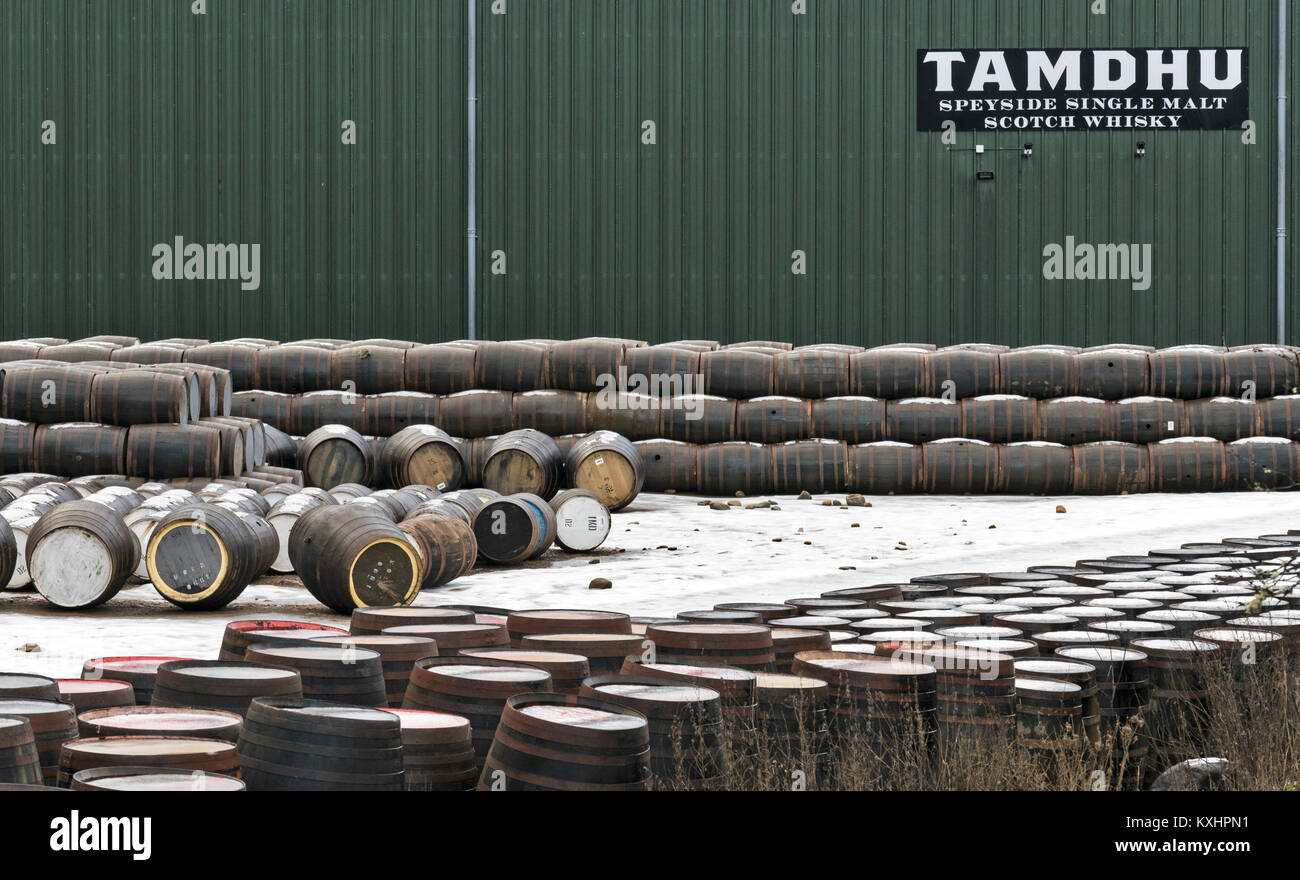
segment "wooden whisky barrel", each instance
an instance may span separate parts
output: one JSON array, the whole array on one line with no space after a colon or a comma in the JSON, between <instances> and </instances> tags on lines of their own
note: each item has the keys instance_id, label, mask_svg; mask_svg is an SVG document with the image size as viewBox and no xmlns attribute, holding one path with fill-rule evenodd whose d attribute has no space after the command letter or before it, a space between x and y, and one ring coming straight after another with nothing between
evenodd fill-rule
<instances>
[{"instance_id":1,"label":"wooden whisky barrel","mask_svg":"<svg viewBox=\"0 0 1300 880\"><path fill-rule=\"evenodd\" d=\"M811 348L801 348L776 355L774 361L774 390L777 395L808 399L835 397L850 394L849 352Z\"/></svg>"},{"instance_id":2,"label":"wooden whisky barrel","mask_svg":"<svg viewBox=\"0 0 1300 880\"><path fill-rule=\"evenodd\" d=\"M1032 441L1037 437L1038 400L1015 395L985 395L960 400L960 436L992 443L1006 443Z\"/></svg>"},{"instance_id":3,"label":"wooden whisky barrel","mask_svg":"<svg viewBox=\"0 0 1300 880\"><path fill-rule=\"evenodd\" d=\"M620 366L625 364L627 351L636 346L629 346L626 340L608 338L593 337L557 342L548 347L546 357L547 381L544 387L584 392L597 390L601 385L602 377L613 377Z\"/></svg>"},{"instance_id":4,"label":"wooden whisky barrel","mask_svg":"<svg viewBox=\"0 0 1300 880\"><path fill-rule=\"evenodd\" d=\"M374 457L368 444L356 431L341 425L327 425L315 430L304 439L298 451L306 485L328 489L340 483L367 483L374 470Z\"/></svg>"},{"instance_id":5,"label":"wooden whisky barrel","mask_svg":"<svg viewBox=\"0 0 1300 880\"><path fill-rule=\"evenodd\" d=\"M499 564L511 564L541 555L553 543L556 532L554 516L549 505L536 495L517 494L496 499L486 504L474 517L473 530L478 546L479 557L488 562Z\"/></svg>"},{"instance_id":6,"label":"wooden whisky barrel","mask_svg":"<svg viewBox=\"0 0 1300 880\"><path fill-rule=\"evenodd\" d=\"M444 431L431 425L412 425L393 435L384 448L379 467L386 480L391 486L405 486L415 483L432 486L440 492L457 490L465 482L466 468L460 443Z\"/></svg>"},{"instance_id":7,"label":"wooden whisky barrel","mask_svg":"<svg viewBox=\"0 0 1300 880\"><path fill-rule=\"evenodd\" d=\"M90 397L90 420L103 423L128 426L141 423L166 423L187 424L191 417L196 417L199 401L191 398L191 385L183 375L146 370L122 370L97 374L92 381Z\"/></svg>"},{"instance_id":8,"label":"wooden whisky barrel","mask_svg":"<svg viewBox=\"0 0 1300 880\"><path fill-rule=\"evenodd\" d=\"M329 353L330 387L358 394L379 394L404 390L405 358L407 349L389 346L355 343L337 348Z\"/></svg>"},{"instance_id":9,"label":"wooden whisky barrel","mask_svg":"<svg viewBox=\"0 0 1300 880\"><path fill-rule=\"evenodd\" d=\"M390 519L354 505L326 505L312 509L298 519L289 534L288 551L293 569L316 599L337 612L349 614L357 607L377 605L409 605L418 595L422 578L420 559L409 538Z\"/></svg>"},{"instance_id":10,"label":"wooden whisky barrel","mask_svg":"<svg viewBox=\"0 0 1300 880\"><path fill-rule=\"evenodd\" d=\"M587 489L567 489L557 494L549 502L556 519L556 543L563 549L570 552L587 552L600 546L609 534L611 523L609 511L599 496Z\"/></svg>"},{"instance_id":11,"label":"wooden whisky barrel","mask_svg":"<svg viewBox=\"0 0 1300 880\"><path fill-rule=\"evenodd\" d=\"M501 342L485 342L478 347L475 362L478 388L511 391L526 391L546 387L548 344L525 341L505 341Z\"/></svg>"},{"instance_id":12,"label":"wooden whisky barrel","mask_svg":"<svg viewBox=\"0 0 1300 880\"><path fill-rule=\"evenodd\" d=\"M237 777L240 771L239 755L235 744L224 740L191 736L130 735L126 736L105 736L67 741L61 746L57 782L60 788L69 788L75 773L99 768L128 766L157 768L162 767L193 771L212 772Z\"/></svg>"},{"instance_id":13,"label":"wooden whisky barrel","mask_svg":"<svg viewBox=\"0 0 1300 880\"><path fill-rule=\"evenodd\" d=\"M1223 349L1209 346L1187 345L1157 350L1150 355L1151 371L1151 394L1156 396L1183 399L1210 398L1233 392L1226 387L1226 356Z\"/></svg>"},{"instance_id":14,"label":"wooden whisky barrel","mask_svg":"<svg viewBox=\"0 0 1300 880\"><path fill-rule=\"evenodd\" d=\"M936 398L911 398L903 400L891 401L886 406L887 437L894 441L914 443L922 443L937 439L961 436L961 407L956 401Z\"/></svg>"},{"instance_id":15,"label":"wooden whisky barrel","mask_svg":"<svg viewBox=\"0 0 1300 880\"><path fill-rule=\"evenodd\" d=\"M736 414L736 435L738 439L766 443L778 443L811 437L812 422L810 401L794 397L764 396L738 402Z\"/></svg>"},{"instance_id":16,"label":"wooden whisky barrel","mask_svg":"<svg viewBox=\"0 0 1300 880\"><path fill-rule=\"evenodd\" d=\"M26 546L27 567L36 588L46 600L61 608L87 608L101 604L114 596L132 573L138 561L139 544L118 513L103 505L87 500L63 503L44 514L30 532Z\"/></svg>"},{"instance_id":17,"label":"wooden whisky barrel","mask_svg":"<svg viewBox=\"0 0 1300 880\"><path fill-rule=\"evenodd\" d=\"M772 446L773 468L773 491L786 494L796 494L802 491L813 493L841 492L848 486L848 448L845 443L828 439L790 441Z\"/></svg>"},{"instance_id":18,"label":"wooden whisky barrel","mask_svg":"<svg viewBox=\"0 0 1300 880\"><path fill-rule=\"evenodd\" d=\"M771 353L755 350L733 349L703 352L700 356L699 368L704 377L704 394L743 400L773 394L775 382L775 360Z\"/></svg>"},{"instance_id":19,"label":"wooden whisky barrel","mask_svg":"<svg viewBox=\"0 0 1300 880\"><path fill-rule=\"evenodd\" d=\"M401 791L404 786L404 765L400 722L396 716L384 710L289 698L262 698L251 703L238 744L245 782L251 791Z\"/></svg>"},{"instance_id":20,"label":"wooden whisky barrel","mask_svg":"<svg viewBox=\"0 0 1300 880\"><path fill-rule=\"evenodd\" d=\"M491 745L493 733L509 698L520 694L553 691L551 675L538 667L484 657L457 656L420 659L414 665L402 708L452 713L467 718L470 723L476 766L481 767Z\"/></svg>"},{"instance_id":21,"label":"wooden whisky barrel","mask_svg":"<svg viewBox=\"0 0 1300 880\"><path fill-rule=\"evenodd\" d=\"M1255 402L1233 397L1219 397L1186 401L1184 409L1185 429L1188 435L1198 437L1210 437L1225 443L1259 434L1258 408Z\"/></svg>"},{"instance_id":22,"label":"wooden whisky barrel","mask_svg":"<svg viewBox=\"0 0 1300 880\"><path fill-rule=\"evenodd\" d=\"M1147 446L1117 441L1094 442L1072 447L1074 459L1073 491L1077 494L1124 494L1149 491L1151 484L1150 456Z\"/></svg>"},{"instance_id":23,"label":"wooden whisky barrel","mask_svg":"<svg viewBox=\"0 0 1300 880\"><path fill-rule=\"evenodd\" d=\"M1038 407L1038 435L1040 439L1069 446L1111 439L1113 420L1110 403L1101 399L1082 397L1062 397L1064 398L1041 400Z\"/></svg>"},{"instance_id":24,"label":"wooden whisky barrel","mask_svg":"<svg viewBox=\"0 0 1300 880\"><path fill-rule=\"evenodd\" d=\"M470 572L478 558L477 538L468 522L449 515L423 515L409 518L399 524L399 529L413 539L419 552L423 574L421 590L441 586Z\"/></svg>"},{"instance_id":25,"label":"wooden whisky barrel","mask_svg":"<svg viewBox=\"0 0 1300 880\"><path fill-rule=\"evenodd\" d=\"M927 492L947 494L985 493L994 490L998 469L998 447L979 440L949 438L925 443L922 452L923 484Z\"/></svg>"},{"instance_id":26,"label":"wooden whisky barrel","mask_svg":"<svg viewBox=\"0 0 1300 880\"><path fill-rule=\"evenodd\" d=\"M137 424L128 429L125 446L125 473L130 476L157 479L184 477L216 477L221 471L221 436L213 427L202 425L147 425Z\"/></svg>"},{"instance_id":27,"label":"wooden whisky barrel","mask_svg":"<svg viewBox=\"0 0 1300 880\"><path fill-rule=\"evenodd\" d=\"M847 487L849 491L870 494L891 494L912 493L922 490L924 476L922 446L892 440L848 446Z\"/></svg>"},{"instance_id":28,"label":"wooden whisky barrel","mask_svg":"<svg viewBox=\"0 0 1300 880\"><path fill-rule=\"evenodd\" d=\"M1046 346L1030 346L1004 352L999 355L999 373L1001 389L1004 393L1042 399L1066 397L1077 393L1078 378L1075 366L1076 350Z\"/></svg>"},{"instance_id":29,"label":"wooden whisky barrel","mask_svg":"<svg viewBox=\"0 0 1300 880\"><path fill-rule=\"evenodd\" d=\"M23 767L14 774L30 781L32 775L31 760L33 750L39 765L40 781L49 786L55 785L57 777L59 753L63 743L77 738L77 731L75 711L71 705L58 700L27 697L0 697L0 718L10 731L6 738L10 740L14 764ZM13 718L22 718L28 723L14 723Z\"/></svg>"},{"instance_id":30,"label":"wooden whisky barrel","mask_svg":"<svg viewBox=\"0 0 1300 880\"><path fill-rule=\"evenodd\" d=\"M739 441L703 445L699 449L698 475L699 479L698 491L705 494L730 495L738 491L748 495L757 495L771 492L774 480L772 447L768 445Z\"/></svg>"},{"instance_id":31,"label":"wooden whisky barrel","mask_svg":"<svg viewBox=\"0 0 1300 880\"><path fill-rule=\"evenodd\" d=\"M388 708L400 719L405 791L459 791L472 790L477 780L470 724L468 720L458 715L422 710Z\"/></svg>"},{"instance_id":32,"label":"wooden whisky barrel","mask_svg":"<svg viewBox=\"0 0 1300 880\"><path fill-rule=\"evenodd\" d=\"M690 492L695 491L699 481L698 475L699 447L692 443L666 439L637 441L635 445L642 458L644 473L643 489L652 492L671 490L677 492Z\"/></svg>"},{"instance_id":33,"label":"wooden whisky barrel","mask_svg":"<svg viewBox=\"0 0 1300 880\"><path fill-rule=\"evenodd\" d=\"M1078 394L1088 397L1110 400L1117 400L1149 394L1151 386L1151 366L1149 353L1138 349L1109 348L1098 350L1086 350L1077 354L1074 359L1078 380Z\"/></svg>"},{"instance_id":34,"label":"wooden whisky barrel","mask_svg":"<svg viewBox=\"0 0 1300 880\"><path fill-rule=\"evenodd\" d=\"M1240 491L1260 489L1288 489L1300 484L1300 446L1293 441L1275 437L1248 437L1225 444L1226 466L1225 489Z\"/></svg>"},{"instance_id":35,"label":"wooden whisky barrel","mask_svg":"<svg viewBox=\"0 0 1300 880\"><path fill-rule=\"evenodd\" d=\"M479 438L499 435L514 429L513 414L513 394L508 391L473 389L440 398L439 405L440 427L455 437L464 438Z\"/></svg>"},{"instance_id":36,"label":"wooden whisky barrel","mask_svg":"<svg viewBox=\"0 0 1300 880\"><path fill-rule=\"evenodd\" d=\"M0 715L0 784L16 784L38 786L43 785L43 776L38 749L30 720L26 717L18 715Z\"/></svg>"},{"instance_id":37,"label":"wooden whisky barrel","mask_svg":"<svg viewBox=\"0 0 1300 880\"><path fill-rule=\"evenodd\" d=\"M995 487L996 491L1014 494L1035 494L1058 495L1070 494L1073 489L1074 461L1071 449L1060 444L1041 441L1004 444L998 451L998 468Z\"/></svg>"},{"instance_id":38,"label":"wooden whisky barrel","mask_svg":"<svg viewBox=\"0 0 1300 880\"><path fill-rule=\"evenodd\" d=\"M929 364L930 351L917 347L881 347L849 355L850 394L893 400L927 396L933 392Z\"/></svg>"},{"instance_id":39,"label":"wooden whisky barrel","mask_svg":"<svg viewBox=\"0 0 1300 880\"><path fill-rule=\"evenodd\" d=\"M72 704L80 715L86 711L103 708L128 707L135 705L135 691L129 682L104 679L94 681L79 679L58 679L59 699Z\"/></svg>"},{"instance_id":40,"label":"wooden whisky barrel","mask_svg":"<svg viewBox=\"0 0 1300 880\"><path fill-rule=\"evenodd\" d=\"M158 664L155 686L150 705L162 707L218 709L246 716L253 699L259 697L277 697L302 698L302 681L298 672L288 667L240 661L175 660Z\"/></svg>"},{"instance_id":41,"label":"wooden whisky barrel","mask_svg":"<svg viewBox=\"0 0 1300 880\"><path fill-rule=\"evenodd\" d=\"M550 498L560 487L563 465L559 449L550 437L534 429L520 429L503 434L492 444L483 468L483 485L505 495L528 493L538 495L545 499Z\"/></svg>"},{"instance_id":42,"label":"wooden whisky barrel","mask_svg":"<svg viewBox=\"0 0 1300 880\"><path fill-rule=\"evenodd\" d=\"M319 643L310 645L282 646L249 645L245 656L246 662L286 667L300 673L304 698L349 705L386 706L389 701L386 680L380 654L376 651L349 643L339 645Z\"/></svg>"},{"instance_id":43,"label":"wooden whisky barrel","mask_svg":"<svg viewBox=\"0 0 1300 880\"><path fill-rule=\"evenodd\" d=\"M874 442L885 439L887 426L885 401L870 397L856 396L842 396L812 401L811 410L811 437L836 440L851 444Z\"/></svg>"},{"instance_id":44,"label":"wooden whisky barrel","mask_svg":"<svg viewBox=\"0 0 1300 880\"><path fill-rule=\"evenodd\" d=\"M1226 477L1226 453L1223 444L1216 440L1200 437L1179 437L1150 444L1151 490L1159 492L1195 492L1218 491L1224 488Z\"/></svg>"},{"instance_id":45,"label":"wooden whisky barrel","mask_svg":"<svg viewBox=\"0 0 1300 880\"><path fill-rule=\"evenodd\" d=\"M36 427L32 447L32 463L36 468L69 477L122 472L125 462L128 429L117 426L88 422L69 422L57 424L44 424Z\"/></svg>"},{"instance_id":46,"label":"wooden whisky barrel","mask_svg":"<svg viewBox=\"0 0 1300 880\"><path fill-rule=\"evenodd\" d=\"M507 699L480 777L478 790L519 790L646 791L650 777L650 738L647 718L635 711L610 702L565 694L525 694Z\"/></svg>"},{"instance_id":47,"label":"wooden whisky barrel","mask_svg":"<svg viewBox=\"0 0 1300 880\"><path fill-rule=\"evenodd\" d=\"M237 598L254 578L260 574L259 567L267 562L267 549L252 526L235 513L217 505L200 504L183 506L166 513L151 531L144 554L150 580L159 594L173 604L185 609L208 610L224 607ZM274 533L267 525L265 530L273 537ZM272 553L278 553L278 543Z\"/></svg>"},{"instance_id":48,"label":"wooden whisky barrel","mask_svg":"<svg viewBox=\"0 0 1300 880\"><path fill-rule=\"evenodd\" d=\"M569 487L591 491L612 511L627 507L641 490L644 482L644 463L636 447L627 438L611 432L597 431L574 443L565 457L564 472Z\"/></svg>"},{"instance_id":49,"label":"wooden whisky barrel","mask_svg":"<svg viewBox=\"0 0 1300 880\"><path fill-rule=\"evenodd\" d=\"M229 372L231 389L235 392L256 388L254 361L256 353L262 346L244 343L218 342L189 348L184 352L184 362L192 364L219 368Z\"/></svg>"},{"instance_id":50,"label":"wooden whisky barrel","mask_svg":"<svg viewBox=\"0 0 1300 880\"><path fill-rule=\"evenodd\" d=\"M289 394L298 394L331 388L331 348L314 344L295 343L258 349L254 355L253 365L255 388Z\"/></svg>"},{"instance_id":51,"label":"wooden whisky barrel","mask_svg":"<svg viewBox=\"0 0 1300 880\"><path fill-rule=\"evenodd\" d=\"M422 345L407 349L404 361L404 389L435 394L451 394L475 388L475 365L477 346L452 343Z\"/></svg>"},{"instance_id":52,"label":"wooden whisky barrel","mask_svg":"<svg viewBox=\"0 0 1300 880\"><path fill-rule=\"evenodd\" d=\"M1223 355L1224 377L1224 393L1228 395L1241 395L1246 389L1246 382L1254 383L1253 389L1257 399L1296 393L1300 388L1300 370L1294 350L1274 345L1250 345L1231 348Z\"/></svg>"},{"instance_id":53,"label":"wooden whisky barrel","mask_svg":"<svg viewBox=\"0 0 1300 880\"><path fill-rule=\"evenodd\" d=\"M692 443L722 442L733 439L736 435L735 425L738 402L732 399L700 394L681 394L668 398L666 404L661 398L660 407L666 406L659 413L661 425L660 437Z\"/></svg>"}]
</instances>

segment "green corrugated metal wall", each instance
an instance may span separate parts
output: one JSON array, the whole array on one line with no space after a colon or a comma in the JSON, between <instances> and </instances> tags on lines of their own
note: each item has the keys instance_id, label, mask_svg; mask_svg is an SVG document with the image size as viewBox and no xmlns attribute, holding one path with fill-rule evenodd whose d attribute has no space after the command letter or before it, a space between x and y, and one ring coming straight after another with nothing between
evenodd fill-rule
<instances>
[{"instance_id":1,"label":"green corrugated metal wall","mask_svg":"<svg viewBox=\"0 0 1300 880\"><path fill-rule=\"evenodd\" d=\"M807 15L791 15L791 0L507 0L505 15L478 0L478 335L495 338L616 334L657 340L684 337L873 343L902 340L1091 343L1123 339L1160 344L1274 339L1276 2L1272 0L1109 0L1102 16L1083 0L807 0ZM0 234L1 334L234 335L453 338L465 333L465 2L453 0L209 0L207 16L191 15L188 0L11 0L0 5L0 146L4 224ZM1036 144L1031 160L1010 151L984 157L998 179L977 185L974 153L947 153L937 136L914 131L916 48L1157 46L1244 45L1250 48L1251 117L1258 123L1256 146L1243 146L1236 132L959 135L959 146ZM261 242L262 290L242 293L236 283L154 281L149 248L180 233L189 241ZM1084 242L1152 242L1156 276L1148 293L1123 282L1044 282L1040 248L1069 234ZM1290 340L1300 340L1300 288L1295 257L1300 198L1300 64L1291 53ZM58 120L59 145L40 146L40 120ZM358 120L358 146L339 143L341 120ZM1291 46L1300 47L1300 1L1290 0ZM790 274L792 250L807 252L808 275ZM657 123L657 145L640 143L642 120ZM492 272L495 251L505 253L506 274ZM1137 139L1149 144L1145 160L1131 157Z\"/></svg>"},{"instance_id":2,"label":"green corrugated metal wall","mask_svg":"<svg viewBox=\"0 0 1300 880\"><path fill-rule=\"evenodd\" d=\"M465 3L434 0L207 0L207 15L192 15L189 0L6 0L0 4L0 187L3 336L114 333L147 336L273 337L402 335L410 329L451 338L464 333ZM153 245L180 235L188 242L261 243L262 287L246 293L233 281L157 281L151 275ZM341 124L349 118L359 125L356 146L341 144ZM41 123L57 122L57 146L40 145Z\"/></svg>"}]
</instances>

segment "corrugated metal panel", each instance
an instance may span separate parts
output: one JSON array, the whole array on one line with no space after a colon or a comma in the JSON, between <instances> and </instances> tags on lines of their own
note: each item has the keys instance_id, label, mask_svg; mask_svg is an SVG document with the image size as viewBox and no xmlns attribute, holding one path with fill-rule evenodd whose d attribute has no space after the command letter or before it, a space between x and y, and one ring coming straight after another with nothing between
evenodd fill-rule
<instances>
[{"instance_id":1,"label":"corrugated metal panel","mask_svg":"<svg viewBox=\"0 0 1300 880\"><path fill-rule=\"evenodd\" d=\"M508 15L481 14L481 248L506 252L508 274L481 273L482 332L497 337L615 334L661 339L691 336L879 343L899 340L1097 343L1122 339L1161 345L1192 341L1238 343L1274 339L1276 2L1266 0L1110 0L1106 15L1093 14L1088 3L1046 4L1033 0L814 0L805 15L792 15L790 0L534 0L510 5ZM979 164L996 171L996 182L976 184L974 153L945 151L937 136L914 131L916 48L1244 45L1250 48L1251 109L1258 143L1245 147L1236 132L960 134L959 144L1010 148L1032 139L1035 156L1023 161L1015 151L987 154ZM1150 292L1133 291L1127 282L1044 281L1042 247L1071 235L1081 242L1151 242L1156 268ZM1292 126L1300 113L1300 64L1291 64ZM791 251L808 253L808 276L790 274ZM656 121L658 144L640 144L640 123ZM1147 158L1133 159L1135 141L1147 141ZM1294 267L1296 199L1290 196ZM1300 192L1293 150L1291 193Z\"/></svg>"},{"instance_id":2,"label":"corrugated metal panel","mask_svg":"<svg viewBox=\"0 0 1300 880\"><path fill-rule=\"evenodd\" d=\"M189 3L170 0L17 0L0 4L0 141L3 230L0 234L0 336L113 333L159 336L459 336L464 328L465 3L448 0L256 0L209 2L207 15L192 15ZM261 243L261 288L247 293L232 281L156 281L151 274L151 247L180 235L188 242ZM58 145L41 146L40 125L47 118L58 123ZM342 145L340 124L347 118L359 124L356 146Z\"/></svg>"},{"instance_id":3,"label":"corrugated metal panel","mask_svg":"<svg viewBox=\"0 0 1300 880\"><path fill-rule=\"evenodd\" d=\"M790 0L511 0L503 16L479 0L479 335L498 338L600 334L872 343L901 340L1240 342L1274 338L1275 0L1109 0L1107 15L1092 15L1089 4L1009 0L809 0L807 15L792 15ZM199 17L177 0L14 0L0 4L0 296L0 335L81 334L459 337L465 330L464 0L220 0ZM914 131L916 47L1163 45L1248 45L1256 146L1245 147L1235 133L1147 133L1148 158L1132 159L1133 133L981 136L989 147L1036 143L1031 160L1009 151L985 157L998 180L977 186L972 153L947 153L936 136ZM1081 241L1151 241L1157 269L1151 292L1134 292L1123 282L1044 282L1040 248L1069 234ZM262 289L243 293L234 282L155 282L149 248L178 234L193 242L259 242L263 248ZM1291 63L1290 338L1300 340L1300 293L1295 242L1300 232L1300 63ZM360 123L358 146L339 144L340 121ZM41 120L58 121L59 145L40 146ZM1291 0L1291 46L1300 46L1300 0ZM789 273L793 250L807 252L808 275ZM640 144L642 120L657 123L657 145ZM507 275L492 274L493 251L505 253Z\"/></svg>"}]
</instances>

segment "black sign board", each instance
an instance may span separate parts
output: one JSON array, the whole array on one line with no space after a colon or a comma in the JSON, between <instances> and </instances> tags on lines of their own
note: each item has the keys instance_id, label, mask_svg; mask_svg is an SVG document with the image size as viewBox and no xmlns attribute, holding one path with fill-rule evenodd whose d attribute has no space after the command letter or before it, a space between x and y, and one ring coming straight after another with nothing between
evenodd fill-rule
<instances>
[{"instance_id":1,"label":"black sign board","mask_svg":"<svg viewBox=\"0 0 1300 880\"><path fill-rule=\"evenodd\" d=\"M1198 48L917 50L917 131L942 131L949 120L958 131L1088 131L1117 130L1162 131L1238 129L1249 116L1247 48L1242 47Z\"/></svg>"}]
</instances>

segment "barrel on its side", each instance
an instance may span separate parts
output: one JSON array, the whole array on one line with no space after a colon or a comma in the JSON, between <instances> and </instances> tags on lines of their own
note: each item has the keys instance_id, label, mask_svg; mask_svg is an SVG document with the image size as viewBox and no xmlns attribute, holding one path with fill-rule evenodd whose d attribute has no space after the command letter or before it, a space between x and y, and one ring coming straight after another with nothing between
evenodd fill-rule
<instances>
[{"instance_id":1,"label":"barrel on its side","mask_svg":"<svg viewBox=\"0 0 1300 880\"><path fill-rule=\"evenodd\" d=\"M894 441L881 441L848 447L847 488L854 492L883 495L913 493L923 490L923 458L921 446Z\"/></svg>"},{"instance_id":2,"label":"barrel on its side","mask_svg":"<svg viewBox=\"0 0 1300 880\"><path fill-rule=\"evenodd\" d=\"M503 494L525 492L549 498L559 489L562 476L563 463L558 446L549 436L533 429L520 429L504 434L493 443L483 467L482 483L486 487Z\"/></svg>"},{"instance_id":3,"label":"barrel on its side","mask_svg":"<svg viewBox=\"0 0 1300 880\"><path fill-rule=\"evenodd\" d=\"M306 485L328 489L341 483L368 483L374 469L374 457L370 446L361 435L354 430L341 425L327 425L317 429L303 439L299 452L299 457Z\"/></svg>"},{"instance_id":4,"label":"barrel on its side","mask_svg":"<svg viewBox=\"0 0 1300 880\"><path fill-rule=\"evenodd\" d=\"M1150 457L1147 446L1117 441L1101 441L1072 447L1074 462L1073 491L1077 494L1124 494L1149 491L1151 483L1150 466Z\"/></svg>"},{"instance_id":5,"label":"barrel on its side","mask_svg":"<svg viewBox=\"0 0 1300 880\"><path fill-rule=\"evenodd\" d=\"M59 607L72 609L87 608L100 604L115 596L137 565L139 546L134 536L114 510L96 502L84 500L63 503L44 514L29 533L26 550L27 566L34 584L43 597Z\"/></svg>"},{"instance_id":6,"label":"barrel on its side","mask_svg":"<svg viewBox=\"0 0 1300 880\"><path fill-rule=\"evenodd\" d=\"M465 483L466 468L460 443L444 431L431 425L411 425L391 437L384 448L380 463L386 482L395 487L417 484L431 486L441 492L451 492Z\"/></svg>"},{"instance_id":7,"label":"barrel on its side","mask_svg":"<svg viewBox=\"0 0 1300 880\"><path fill-rule=\"evenodd\" d=\"M422 579L420 559L409 538L388 518L355 505L324 505L313 509L298 518L289 534L288 553L292 566L312 595L328 607L340 613L350 613L354 608L373 605L409 605L418 595Z\"/></svg>"},{"instance_id":8,"label":"barrel on its side","mask_svg":"<svg viewBox=\"0 0 1300 880\"><path fill-rule=\"evenodd\" d=\"M125 473L130 476L158 479L182 477L216 477L220 472L221 439L219 433L210 426L200 425L135 425L128 429L125 452Z\"/></svg>"},{"instance_id":9,"label":"barrel on its side","mask_svg":"<svg viewBox=\"0 0 1300 880\"><path fill-rule=\"evenodd\" d=\"M209 610L223 607L238 597L257 574L266 559L268 549L250 525L233 512L217 505L207 504L181 507L166 514L152 530L145 554L150 579L161 596L182 609ZM267 526L265 532L275 533Z\"/></svg>"},{"instance_id":10,"label":"barrel on its side","mask_svg":"<svg viewBox=\"0 0 1300 880\"><path fill-rule=\"evenodd\" d=\"M629 504L641 490L644 482L644 463L636 447L626 437L610 432L598 431L573 444L567 453L564 470L570 487L587 490L594 493L612 511L621 509Z\"/></svg>"}]
</instances>

